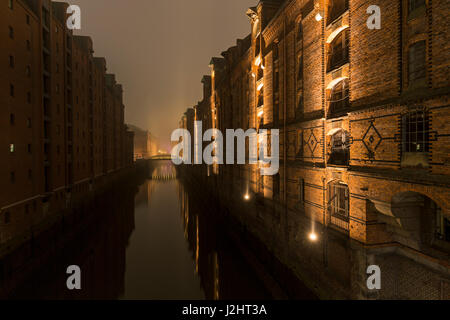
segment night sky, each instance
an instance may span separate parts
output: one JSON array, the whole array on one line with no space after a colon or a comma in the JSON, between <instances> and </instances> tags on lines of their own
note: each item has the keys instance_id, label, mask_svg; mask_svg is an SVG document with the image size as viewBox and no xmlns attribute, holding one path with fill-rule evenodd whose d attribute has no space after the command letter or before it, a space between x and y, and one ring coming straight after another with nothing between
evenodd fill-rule
<instances>
[{"instance_id":1,"label":"night sky","mask_svg":"<svg viewBox=\"0 0 450 320\"><path fill-rule=\"evenodd\" d=\"M116 73L116 80L124 85L125 121L150 131L157 136L167 149L171 131L177 127L178 122L186 108L194 106L202 98L202 88L201 79L204 74L209 74L209 61L212 56L216 56L236 43L236 38L243 38L250 33L250 24L245 13L248 7L257 5L257 0L71 0L69 4L77 4L81 7L82 29L76 33L93 37L95 56L103 56L107 59L108 73Z\"/></svg>"}]
</instances>

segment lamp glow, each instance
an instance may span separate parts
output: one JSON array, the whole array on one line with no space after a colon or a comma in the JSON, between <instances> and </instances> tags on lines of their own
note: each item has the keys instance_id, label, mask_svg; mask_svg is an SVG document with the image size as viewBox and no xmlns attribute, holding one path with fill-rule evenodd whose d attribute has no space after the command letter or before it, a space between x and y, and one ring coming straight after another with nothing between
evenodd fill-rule
<instances>
[{"instance_id":1,"label":"lamp glow","mask_svg":"<svg viewBox=\"0 0 450 320\"><path fill-rule=\"evenodd\" d=\"M246 200L249 200L250 198L250 197L248 193L244 195L244 199Z\"/></svg>"},{"instance_id":2,"label":"lamp glow","mask_svg":"<svg viewBox=\"0 0 450 320\"><path fill-rule=\"evenodd\" d=\"M321 13L317 13L315 17L316 21L321 21L322 20L322 16Z\"/></svg>"},{"instance_id":3,"label":"lamp glow","mask_svg":"<svg viewBox=\"0 0 450 320\"><path fill-rule=\"evenodd\" d=\"M318 237L316 233L315 232L311 232L309 235L309 239L312 241L317 241Z\"/></svg>"},{"instance_id":4,"label":"lamp glow","mask_svg":"<svg viewBox=\"0 0 450 320\"><path fill-rule=\"evenodd\" d=\"M257 89L257 91L259 91L264 87L262 86L264 85L262 81L258 86Z\"/></svg>"}]
</instances>

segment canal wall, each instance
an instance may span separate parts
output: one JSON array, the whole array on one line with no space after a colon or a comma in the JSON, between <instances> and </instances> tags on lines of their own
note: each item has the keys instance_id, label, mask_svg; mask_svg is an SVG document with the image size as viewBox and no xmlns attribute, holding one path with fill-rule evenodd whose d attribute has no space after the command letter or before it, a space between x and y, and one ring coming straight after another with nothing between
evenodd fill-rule
<instances>
[{"instance_id":1,"label":"canal wall","mask_svg":"<svg viewBox=\"0 0 450 320\"><path fill-rule=\"evenodd\" d=\"M253 194L247 202L240 191L222 183L217 176L199 176L189 167L179 168L183 180L188 185L192 185L201 196L213 199L219 206L215 213L226 216L235 223L233 228L248 236L236 241L245 243L278 283L280 287L286 292L288 297L295 297L295 282L304 284L322 299L450 299L450 269L442 260L434 259L397 243L378 245L364 245L329 227L317 223L313 225L311 219L300 211L291 211L281 204L264 198L256 198ZM371 265L379 265L381 272L381 290L369 290L367 286L367 267ZM311 241L308 237L313 228L317 236L317 241ZM287 275L291 275L297 280L292 282L292 277Z\"/></svg>"}]
</instances>

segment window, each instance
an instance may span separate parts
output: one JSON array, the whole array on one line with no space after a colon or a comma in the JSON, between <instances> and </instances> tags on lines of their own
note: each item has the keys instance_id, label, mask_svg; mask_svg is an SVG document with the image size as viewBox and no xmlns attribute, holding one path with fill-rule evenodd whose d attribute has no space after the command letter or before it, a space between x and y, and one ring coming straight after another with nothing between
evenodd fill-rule
<instances>
[{"instance_id":1,"label":"window","mask_svg":"<svg viewBox=\"0 0 450 320\"><path fill-rule=\"evenodd\" d=\"M303 31L302 22L299 22L297 29L297 41L299 41L303 40Z\"/></svg>"},{"instance_id":2,"label":"window","mask_svg":"<svg viewBox=\"0 0 450 320\"><path fill-rule=\"evenodd\" d=\"M297 96L297 102L295 112L295 118L298 119L303 115L304 108L303 99L303 94L299 93Z\"/></svg>"},{"instance_id":3,"label":"window","mask_svg":"<svg viewBox=\"0 0 450 320\"><path fill-rule=\"evenodd\" d=\"M16 172L12 171L10 173L10 179L11 183L15 183L15 173Z\"/></svg>"},{"instance_id":4,"label":"window","mask_svg":"<svg viewBox=\"0 0 450 320\"><path fill-rule=\"evenodd\" d=\"M348 0L330 0L328 10L329 8L328 15L328 24L332 23L348 10Z\"/></svg>"},{"instance_id":5,"label":"window","mask_svg":"<svg viewBox=\"0 0 450 320\"><path fill-rule=\"evenodd\" d=\"M13 0L8 0L8 8L12 10L13 10Z\"/></svg>"},{"instance_id":6,"label":"window","mask_svg":"<svg viewBox=\"0 0 450 320\"><path fill-rule=\"evenodd\" d=\"M27 25L30 25L30 16L28 15L26 15L26 21Z\"/></svg>"},{"instance_id":7,"label":"window","mask_svg":"<svg viewBox=\"0 0 450 320\"><path fill-rule=\"evenodd\" d=\"M10 55L9 58L9 66L12 68L14 68L15 64L15 61L14 56Z\"/></svg>"},{"instance_id":8,"label":"window","mask_svg":"<svg viewBox=\"0 0 450 320\"><path fill-rule=\"evenodd\" d=\"M31 49L31 44L30 40L27 40L26 43L27 50L30 51Z\"/></svg>"},{"instance_id":9,"label":"window","mask_svg":"<svg viewBox=\"0 0 450 320\"><path fill-rule=\"evenodd\" d=\"M279 91L279 72L277 68L276 71L274 73L274 93L278 93Z\"/></svg>"},{"instance_id":10,"label":"window","mask_svg":"<svg viewBox=\"0 0 450 320\"><path fill-rule=\"evenodd\" d=\"M29 145L28 143L27 148L28 153L30 153L31 155L32 151L32 147L30 143Z\"/></svg>"},{"instance_id":11,"label":"window","mask_svg":"<svg viewBox=\"0 0 450 320\"><path fill-rule=\"evenodd\" d=\"M331 152L330 157L328 163L330 164L347 166L349 163L349 136L345 130L340 130L333 134L331 141Z\"/></svg>"},{"instance_id":12,"label":"window","mask_svg":"<svg viewBox=\"0 0 450 320\"><path fill-rule=\"evenodd\" d=\"M425 6L425 0L409 0L408 7L408 12L410 13L419 8Z\"/></svg>"},{"instance_id":13,"label":"window","mask_svg":"<svg viewBox=\"0 0 450 320\"><path fill-rule=\"evenodd\" d=\"M304 206L305 196L305 182L303 178L299 178L298 181L298 201L299 207L303 207Z\"/></svg>"},{"instance_id":14,"label":"window","mask_svg":"<svg viewBox=\"0 0 450 320\"><path fill-rule=\"evenodd\" d=\"M408 75L409 83L413 83L418 80L425 79L426 77L426 41L420 41L410 46L408 54Z\"/></svg>"},{"instance_id":15,"label":"window","mask_svg":"<svg viewBox=\"0 0 450 320\"><path fill-rule=\"evenodd\" d=\"M10 96L13 97L14 97L14 85L10 84Z\"/></svg>"},{"instance_id":16,"label":"window","mask_svg":"<svg viewBox=\"0 0 450 320\"><path fill-rule=\"evenodd\" d=\"M429 117L427 113L424 109L420 107L414 110L403 116L402 123L402 130L403 152L429 152Z\"/></svg>"},{"instance_id":17,"label":"window","mask_svg":"<svg viewBox=\"0 0 450 320\"><path fill-rule=\"evenodd\" d=\"M328 61L327 72L329 72L340 67L349 62L349 29L347 28L336 36L333 40L329 47Z\"/></svg>"},{"instance_id":18,"label":"window","mask_svg":"<svg viewBox=\"0 0 450 320\"><path fill-rule=\"evenodd\" d=\"M10 212L5 212L4 217L4 222L5 224L9 224L11 219L10 214Z\"/></svg>"},{"instance_id":19,"label":"window","mask_svg":"<svg viewBox=\"0 0 450 320\"><path fill-rule=\"evenodd\" d=\"M300 129L297 133L296 151L296 157L298 158L302 158L303 156L303 131L301 130Z\"/></svg>"},{"instance_id":20,"label":"window","mask_svg":"<svg viewBox=\"0 0 450 320\"><path fill-rule=\"evenodd\" d=\"M29 91L27 94L27 103L31 104L31 94Z\"/></svg>"},{"instance_id":21,"label":"window","mask_svg":"<svg viewBox=\"0 0 450 320\"><path fill-rule=\"evenodd\" d=\"M297 63L298 64L297 69L297 79L298 81L303 80L303 57L301 54L298 58Z\"/></svg>"},{"instance_id":22,"label":"window","mask_svg":"<svg viewBox=\"0 0 450 320\"><path fill-rule=\"evenodd\" d=\"M28 118L27 121L27 128L31 128L32 124L31 122L31 118Z\"/></svg>"},{"instance_id":23,"label":"window","mask_svg":"<svg viewBox=\"0 0 450 320\"><path fill-rule=\"evenodd\" d=\"M278 172L276 175L272 176L273 178L273 199L279 199L280 189L280 175Z\"/></svg>"},{"instance_id":24,"label":"window","mask_svg":"<svg viewBox=\"0 0 450 320\"><path fill-rule=\"evenodd\" d=\"M273 44L273 60L274 62L278 61L279 57L279 45L278 41L275 41Z\"/></svg>"},{"instance_id":25,"label":"window","mask_svg":"<svg viewBox=\"0 0 450 320\"><path fill-rule=\"evenodd\" d=\"M10 114L10 124L13 125L15 124L15 115L14 114Z\"/></svg>"},{"instance_id":26,"label":"window","mask_svg":"<svg viewBox=\"0 0 450 320\"><path fill-rule=\"evenodd\" d=\"M330 98L329 113L332 114L338 114L343 111L347 109L349 106L349 90L348 79L344 79L335 85L332 90Z\"/></svg>"},{"instance_id":27,"label":"window","mask_svg":"<svg viewBox=\"0 0 450 320\"><path fill-rule=\"evenodd\" d=\"M31 70L30 66L27 66L26 69L26 74L29 78L31 75Z\"/></svg>"},{"instance_id":28,"label":"window","mask_svg":"<svg viewBox=\"0 0 450 320\"><path fill-rule=\"evenodd\" d=\"M436 213L436 231L435 235L437 239L445 241L450 242L450 220L449 218L444 216L439 208Z\"/></svg>"},{"instance_id":29,"label":"window","mask_svg":"<svg viewBox=\"0 0 450 320\"><path fill-rule=\"evenodd\" d=\"M349 190L348 186L339 182L333 182L329 184L328 191L329 200L328 203L328 210L331 217L335 217L348 222L349 214Z\"/></svg>"},{"instance_id":30,"label":"window","mask_svg":"<svg viewBox=\"0 0 450 320\"><path fill-rule=\"evenodd\" d=\"M9 37L12 39L14 39L14 31L13 27L9 26Z\"/></svg>"},{"instance_id":31,"label":"window","mask_svg":"<svg viewBox=\"0 0 450 320\"><path fill-rule=\"evenodd\" d=\"M14 144L10 144L10 153L14 153L15 151L15 145Z\"/></svg>"},{"instance_id":32,"label":"window","mask_svg":"<svg viewBox=\"0 0 450 320\"><path fill-rule=\"evenodd\" d=\"M32 171L30 168L28 171L28 179L31 180L32 180L33 175L32 177ZM34 202L34 212L36 209L35 203Z\"/></svg>"}]
</instances>

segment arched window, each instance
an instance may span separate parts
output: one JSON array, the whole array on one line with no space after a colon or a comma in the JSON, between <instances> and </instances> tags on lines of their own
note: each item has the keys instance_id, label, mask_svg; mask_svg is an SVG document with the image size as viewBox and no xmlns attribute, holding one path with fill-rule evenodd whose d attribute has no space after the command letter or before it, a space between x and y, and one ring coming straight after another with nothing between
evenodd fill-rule
<instances>
[{"instance_id":1,"label":"arched window","mask_svg":"<svg viewBox=\"0 0 450 320\"><path fill-rule=\"evenodd\" d=\"M348 79L344 79L335 85L332 90L330 98L329 113L335 115L349 108L349 88Z\"/></svg>"},{"instance_id":2,"label":"arched window","mask_svg":"<svg viewBox=\"0 0 450 320\"><path fill-rule=\"evenodd\" d=\"M344 130L339 130L333 134L331 138L331 151L330 156L328 162L330 164L347 166L349 163L349 155L350 151L349 146L349 134Z\"/></svg>"},{"instance_id":3,"label":"arched window","mask_svg":"<svg viewBox=\"0 0 450 320\"><path fill-rule=\"evenodd\" d=\"M329 49L328 61L327 72L329 72L340 67L349 62L349 40L350 36L349 29L347 28L336 36L331 43Z\"/></svg>"},{"instance_id":4,"label":"arched window","mask_svg":"<svg viewBox=\"0 0 450 320\"><path fill-rule=\"evenodd\" d=\"M327 25L333 22L349 9L348 3L349 5L348 0L331 0L329 1L328 14L328 18Z\"/></svg>"}]
</instances>

